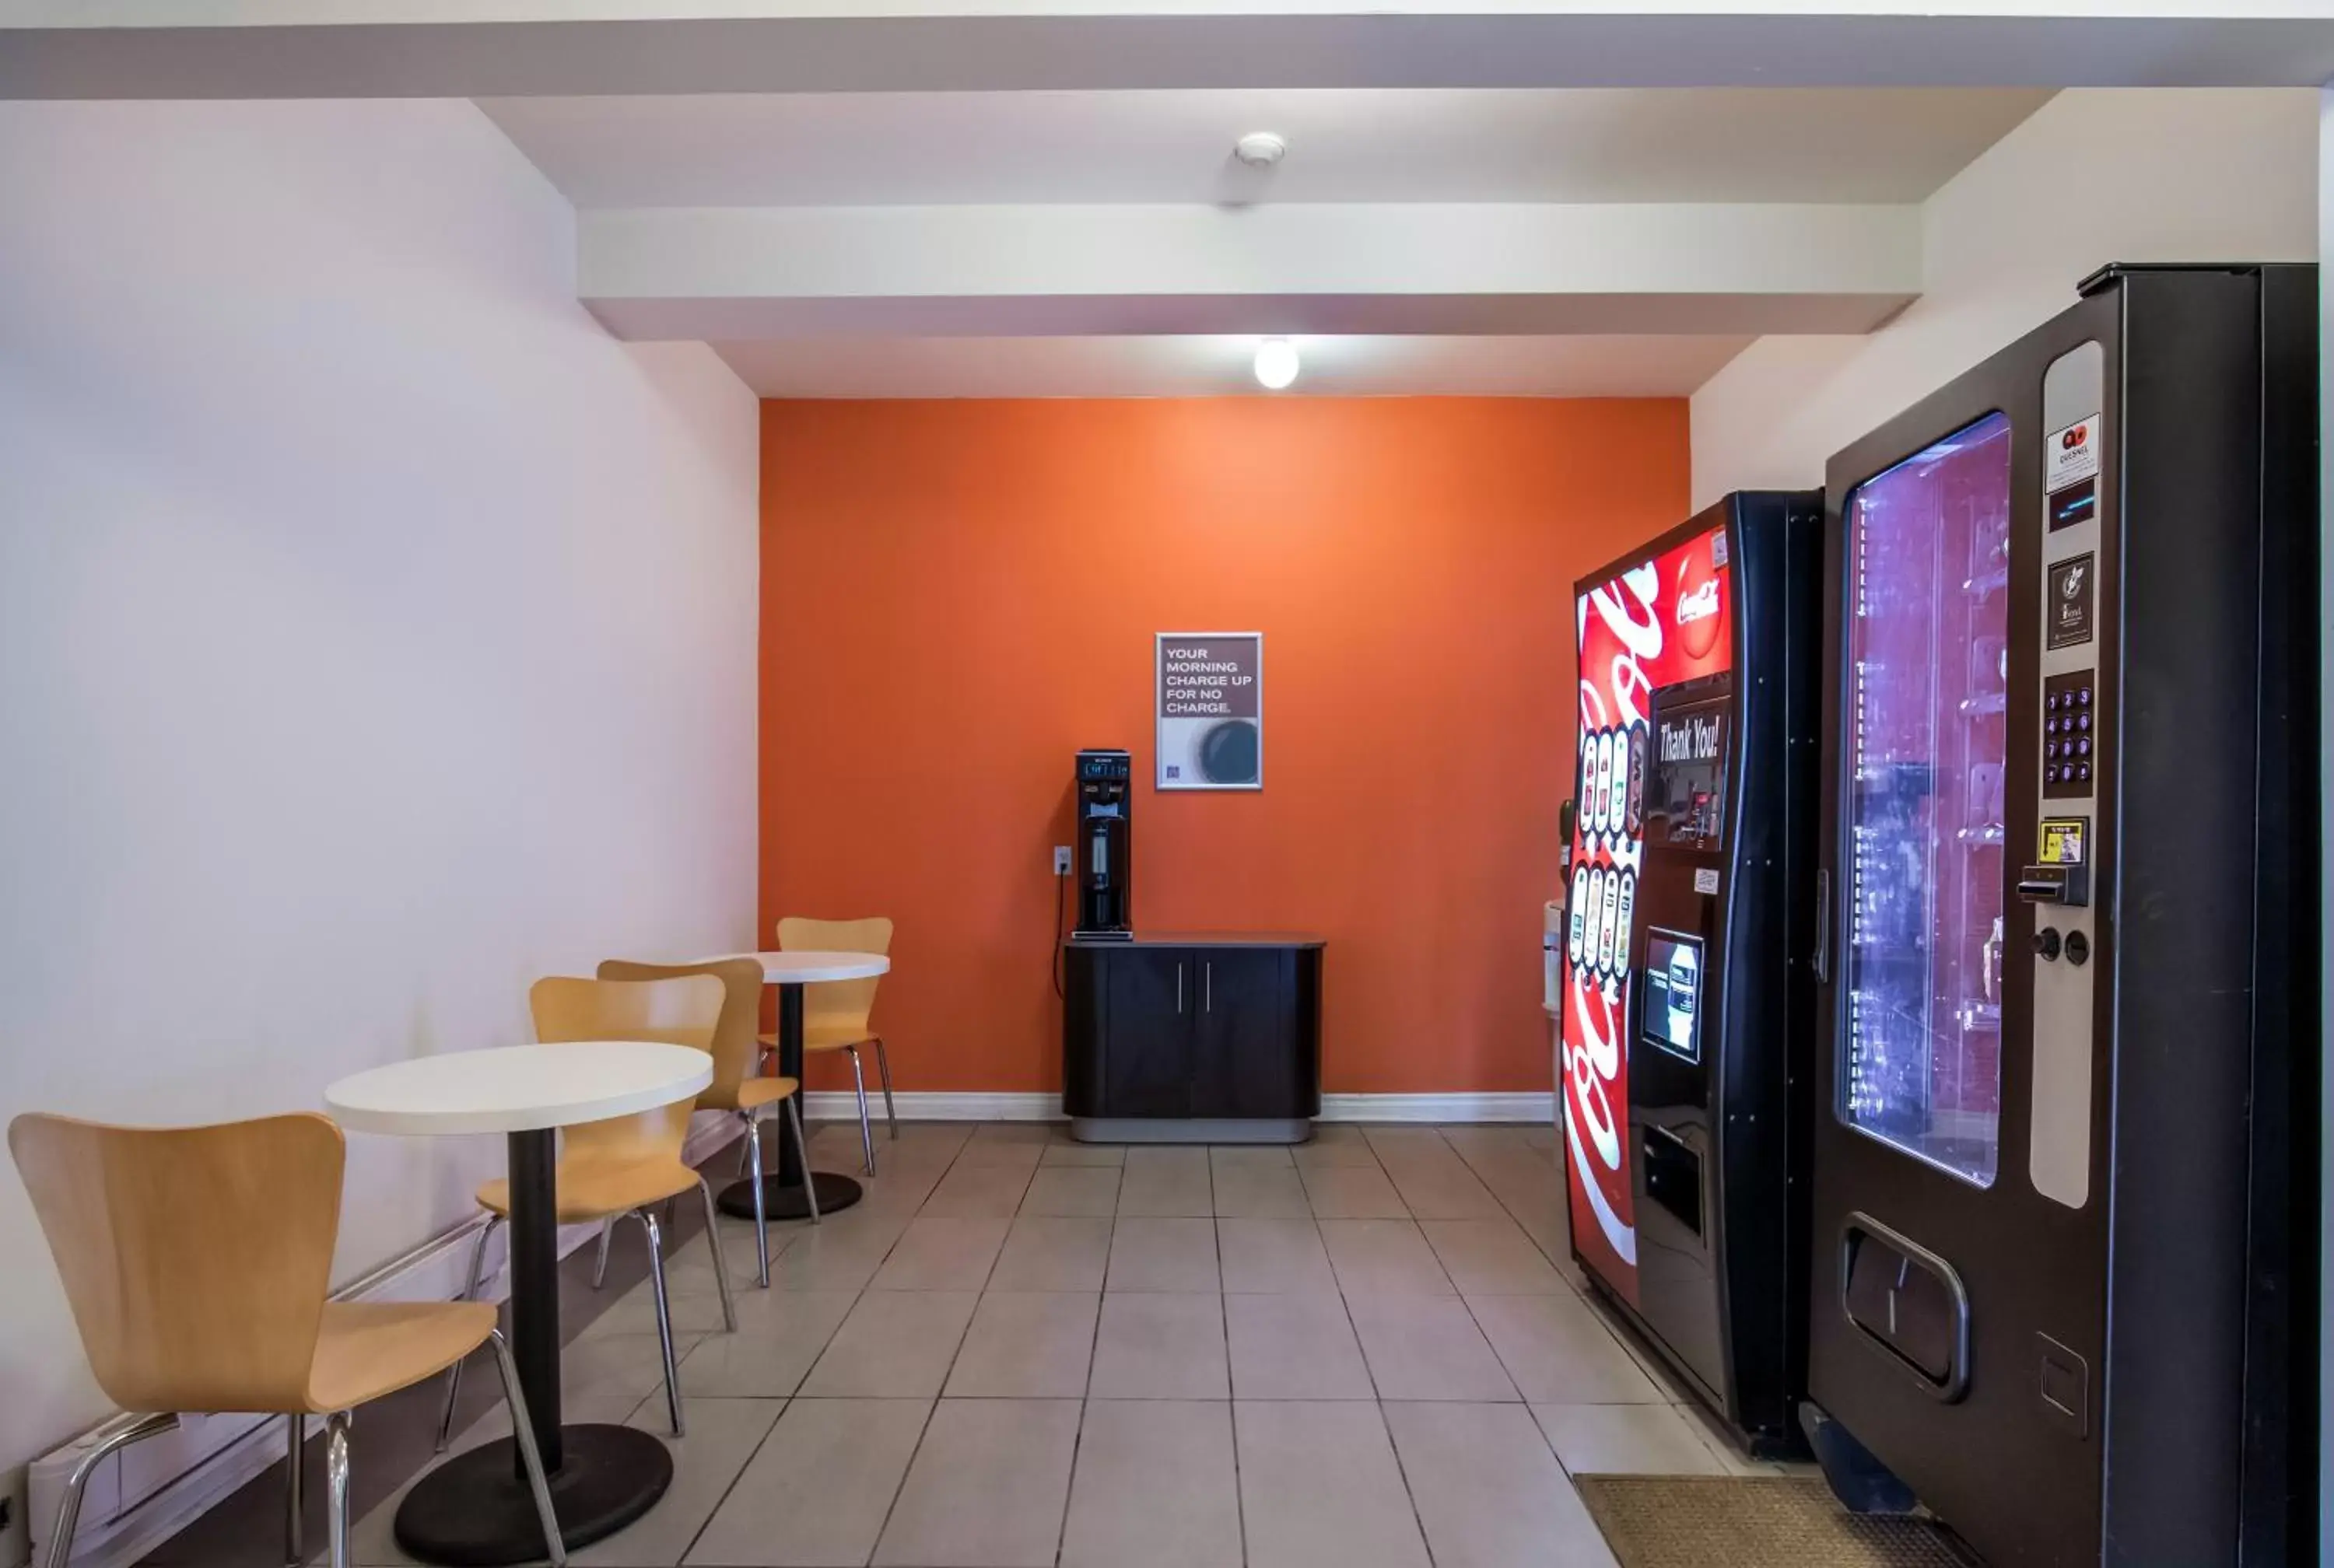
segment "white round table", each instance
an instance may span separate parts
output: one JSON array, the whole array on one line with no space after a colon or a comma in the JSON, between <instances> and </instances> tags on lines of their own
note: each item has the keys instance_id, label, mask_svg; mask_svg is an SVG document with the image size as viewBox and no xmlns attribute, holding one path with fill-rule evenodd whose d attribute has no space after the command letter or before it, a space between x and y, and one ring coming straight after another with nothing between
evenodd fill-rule
<instances>
[{"instance_id":1,"label":"white round table","mask_svg":"<svg viewBox=\"0 0 2334 1568\"><path fill-rule=\"evenodd\" d=\"M802 1081L804 1073L803 989L808 984L872 978L889 972L889 957L876 953L798 949L728 955L723 959L696 960L709 962L750 959L762 966L766 984L778 987L778 1074ZM801 1218L811 1213L804 1185L813 1180L821 1215L853 1207L863 1197L863 1188L853 1178L831 1172L810 1173L793 1145L781 1138L777 1172L766 1176L759 1172L726 1188L718 1199L720 1211L740 1218L756 1217L754 1181L761 1182L763 1210L767 1218Z\"/></svg>"},{"instance_id":2,"label":"white round table","mask_svg":"<svg viewBox=\"0 0 2334 1568\"><path fill-rule=\"evenodd\" d=\"M712 1081L712 1059L707 1052L663 1043L603 1041L527 1045L441 1054L386 1065L336 1082L326 1090L325 1104L336 1120L352 1130L409 1136L504 1132L507 1140L513 1354L565 1544L572 1551L612 1534L643 1515L669 1487L673 1474L670 1452L649 1432L616 1425L566 1425L562 1421L555 1181L556 1129L691 1100ZM467 1451L439 1466L413 1487L395 1517L396 1539L408 1554L424 1561L453 1564L496 1564L536 1561L545 1555L541 1527L514 1441L507 1438Z\"/></svg>"}]
</instances>

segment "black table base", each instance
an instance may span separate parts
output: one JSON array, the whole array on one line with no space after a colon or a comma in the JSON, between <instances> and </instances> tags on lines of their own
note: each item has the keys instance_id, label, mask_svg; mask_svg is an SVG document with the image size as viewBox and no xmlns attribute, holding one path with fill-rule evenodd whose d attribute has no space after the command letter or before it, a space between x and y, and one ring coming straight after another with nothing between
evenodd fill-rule
<instances>
[{"instance_id":1,"label":"black table base","mask_svg":"<svg viewBox=\"0 0 2334 1568\"><path fill-rule=\"evenodd\" d=\"M544 1129L511 1132L506 1139L510 1198L511 1352L564 1538L570 1550L603 1539L644 1515L670 1486L673 1462L662 1441L651 1433L618 1425L565 1425L562 1414L555 1131ZM394 1521L395 1539L410 1557L454 1568L474 1568L539 1561L545 1556L542 1528L515 1439L504 1438L452 1457L421 1478L400 1505Z\"/></svg>"},{"instance_id":2,"label":"black table base","mask_svg":"<svg viewBox=\"0 0 2334 1568\"><path fill-rule=\"evenodd\" d=\"M809 1217L810 1212L800 1181L773 1175L762 1178L766 1217L769 1222ZM849 1208L861 1201L864 1195L862 1184L848 1176L825 1171L813 1173L821 1217ZM716 1205L724 1215L751 1219L755 1211L751 1178L735 1182L719 1194Z\"/></svg>"},{"instance_id":3,"label":"black table base","mask_svg":"<svg viewBox=\"0 0 2334 1568\"><path fill-rule=\"evenodd\" d=\"M774 1138L779 1147L776 1174L756 1173L763 1181L765 1215L767 1221L806 1218L811 1213L803 1190L806 1162L804 1150L796 1147L781 1109L768 1112L761 1131L767 1160L768 1142ZM804 985L797 983L778 983L778 1074L800 1082L804 1073ZM825 1171L808 1175L814 1180L821 1216L848 1208L863 1199L863 1188L851 1178ZM734 1183L719 1195L717 1207L726 1215L751 1219L755 1211L751 1178ZM794 1098L799 1112L802 1097L799 1089Z\"/></svg>"},{"instance_id":4,"label":"black table base","mask_svg":"<svg viewBox=\"0 0 2334 1568\"><path fill-rule=\"evenodd\" d=\"M455 1568L489 1568L543 1560L546 1554L533 1496L517 1464L514 1440L505 1438L451 1457L421 1478L400 1505L394 1521L395 1541L410 1557ZM665 1444L650 1432L618 1425L567 1425L559 1432L565 1463L548 1477L555 1508L569 1552L608 1537L646 1514L668 1488L674 1472Z\"/></svg>"}]
</instances>

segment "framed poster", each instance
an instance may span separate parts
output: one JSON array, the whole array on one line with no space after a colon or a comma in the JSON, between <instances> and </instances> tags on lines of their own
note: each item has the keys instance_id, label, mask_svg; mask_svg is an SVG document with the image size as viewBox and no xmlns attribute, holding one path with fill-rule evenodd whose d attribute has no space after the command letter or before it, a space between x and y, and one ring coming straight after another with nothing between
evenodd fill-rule
<instances>
[{"instance_id":1,"label":"framed poster","mask_svg":"<svg viewBox=\"0 0 2334 1568\"><path fill-rule=\"evenodd\" d=\"M1160 632L1156 638L1156 787L1160 790L1253 790L1262 788L1261 632Z\"/></svg>"}]
</instances>

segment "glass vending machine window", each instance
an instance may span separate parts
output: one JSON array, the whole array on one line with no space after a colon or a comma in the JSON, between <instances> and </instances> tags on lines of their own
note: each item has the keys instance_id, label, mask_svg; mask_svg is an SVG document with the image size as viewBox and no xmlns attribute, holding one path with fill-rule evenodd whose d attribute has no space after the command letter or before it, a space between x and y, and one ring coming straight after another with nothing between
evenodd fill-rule
<instances>
[{"instance_id":1,"label":"glass vending machine window","mask_svg":"<svg viewBox=\"0 0 2334 1568\"><path fill-rule=\"evenodd\" d=\"M1847 756L1844 1019L1838 1114L1851 1126L1981 1186L1991 1186L1997 1170L2001 1077L1999 994L2004 896L2002 783L2006 741L2011 425L1996 413L1860 485L1849 496L1845 715Z\"/></svg>"},{"instance_id":2,"label":"glass vending machine window","mask_svg":"<svg viewBox=\"0 0 2334 1568\"><path fill-rule=\"evenodd\" d=\"M1723 845L1731 675L1722 673L1681 683L1654 692L1649 782L1645 812L1648 842L1662 845L1713 852Z\"/></svg>"}]
</instances>

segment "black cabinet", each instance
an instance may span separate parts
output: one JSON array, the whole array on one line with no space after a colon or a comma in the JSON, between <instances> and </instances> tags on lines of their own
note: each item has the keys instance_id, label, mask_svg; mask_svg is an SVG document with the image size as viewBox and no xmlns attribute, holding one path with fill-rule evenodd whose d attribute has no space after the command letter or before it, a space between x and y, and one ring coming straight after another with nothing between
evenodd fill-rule
<instances>
[{"instance_id":1,"label":"black cabinet","mask_svg":"<svg viewBox=\"0 0 2334 1568\"><path fill-rule=\"evenodd\" d=\"M1318 1109L1321 943L1313 938L1206 934L1069 942L1065 950L1065 1105L1075 1135L1103 1141L1249 1137L1302 1140Z\"/></svg>"},{"instance_id":2,"label":"black cabinet","mask_svg":"<svg viewBox=\"0 0 2334 1568\"><path fill-rule=\"evenodd\" d=\"M1188 1004L1190 957L1181 951L1141 948L1113 955L1098 966L1104 994L1104 1016L1109 1020L1108 1047L1102 1055L1103 1098L1116 1115L1179 1118L1192 1115L1192 1028Z\"/></svg>"}]
</instances>

